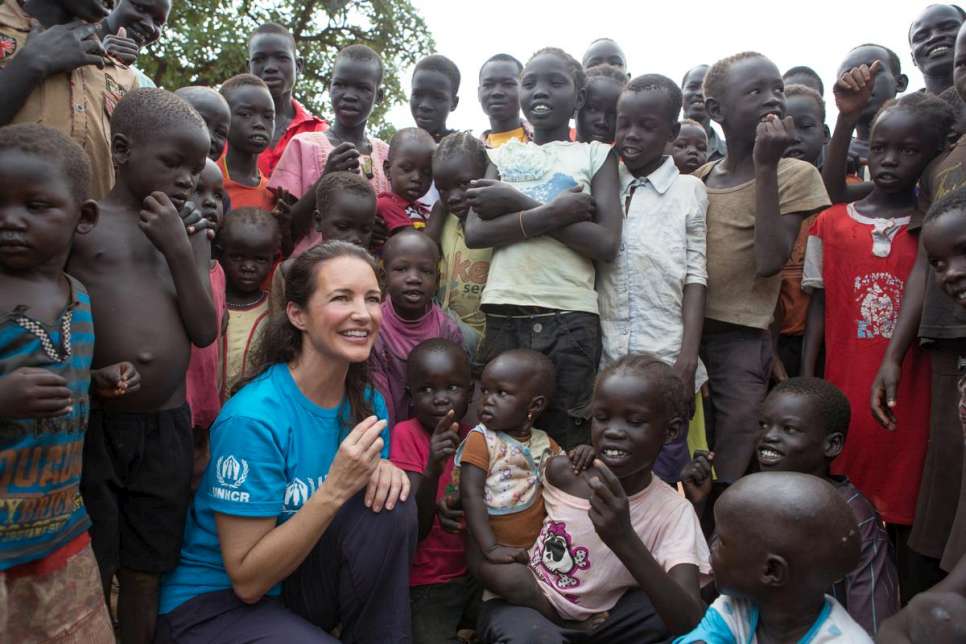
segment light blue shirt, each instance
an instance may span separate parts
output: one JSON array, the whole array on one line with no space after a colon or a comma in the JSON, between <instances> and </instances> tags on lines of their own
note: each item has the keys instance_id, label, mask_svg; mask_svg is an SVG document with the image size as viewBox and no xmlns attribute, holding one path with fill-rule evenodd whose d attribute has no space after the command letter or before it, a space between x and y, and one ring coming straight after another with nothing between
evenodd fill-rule
<instances>
[{"instance_id":1,"label":"light blue shirt","mask_svg":"<svg viewBox=\"0 0 966 644\"><path fill-rule=\"evenodd\" d=\"M168 613L186 601L204 593L232 588L220 551L214 513L255 518L275 517L279 525L295 514L324 481L341 442L352 428L347 399L335 408L323 408L310 401L299 389L285 363L273 366L242 389L225 405L211 429L210 448L211 458L188 515L179 566L163 578L159 613ZM375 415L381 419L388 419L387 408L380 394L370 388L369 395ZM383 431L383 459L389 456L389 427ZM266 594L276 597L282 588L277 584Z\"/></svg>"}]
</instances>

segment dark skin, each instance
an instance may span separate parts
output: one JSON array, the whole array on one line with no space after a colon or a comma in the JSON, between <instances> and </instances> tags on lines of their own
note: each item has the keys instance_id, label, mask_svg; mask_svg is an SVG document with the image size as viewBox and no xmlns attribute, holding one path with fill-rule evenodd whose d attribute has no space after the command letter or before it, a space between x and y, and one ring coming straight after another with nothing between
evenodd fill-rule
<instances>
[{"instance_id":1,"label":"dark skin","mask_svg":"<svg viewBox=\"0 0 966 644\"><path fill-rule=\"evenodd\" d=\"M383 250L383 262L388 296L397 314L405 320L415 320L425 315L432 305L432 297L436 290L438 279L439 250L435 243L421 232L404 230L390 238Z\"/></svg>"},{"instance_id":2,"label":"dark skin","mask_svg":"<svg viewBox=\"0 0 966 644\"><path fill-rule=\"evenodd\" d=\"M157 41L171 11L171 0L119 0L111 13L98 27L105 51L126 65L134 65L141 49Z\"/></svg>"},{"instance_id":3,"label":"dark skin","mask_svg":"<svg viewBox=\"0 0 966 644\"><path fill-rule=\"evenodd\" d=\"M966 230L962 224L963 211L951 210L928 222L922 233L923 247L926 253L929 264L935 275L936 282L947 295L960 306L966 307Z\"/></svg>"},{"instance_id":4,"label":"dark skin","mask_svg":"<svg viewBox=\"0 0 966 644\"><path fill-rule=\"evenodd\" d=\"M665 152L673 157L678 170L684 174L690 174L706 163L708 154L708 139L706 131L701 127L697 127L688 123L682 123L677 137L666 147Z\"/></svg>"},{"instance_id":5,"label":"dark skin","mask_svg":"<svg viewBox=\"0 0 966 644\"><path fill-rule=\"evenodd\" d=\"M577 114L577 140L581 142L599 141L611 145L614 141L616 124L617 102L622 90L621 85L611 78L603 77L596 77L589 80L585 87L585 100Z\"/></svg>"},{"instance_id":6,"label":"dark skin","mask_svg":"<svg viewBox=\"0 0 966 644\"><path fill-rule=\"evenodd\" d=\"M636 374L612 373L598 383L593 403L592 442L596 457L591 467L577 475L566 458L556 457L549 461L546 475L549 483L567 493L591 501L588 516L601 540L614 552L652 602L655 609L672 634L688 633L700 620L706 610L700 598L697 566L690 564L677 565L665 572L635 532L630 520L628 498L646 488L653 480L652 467L663 445L675 438L685 425L685 419L670 412L666 403L667 394L651 381ZM482 566L481 573L484 585L513 603L522 603L538 610L553 619L560 620L552 608L548 608L533 576L523 563L498 566Z\"/></svg>"},{"instance_id":7,"label":"dark skin","mask_svg":"<svg viewBox=\"0 0 966 644\"><path fill-rule=\"evenodd\" d=\"M460 442L458 419L462 419L467 411L473 388L468 358L457 346L449 350L426 352L419 355L419 360L409 362L407 386L413 401L414 416L430 437L430 457L422 473L408 472L415 494L419 520L419 539L425 538L432 528L437 509L436 499L439 479L446 463L451 459Z\"/></svg>"},{"instance_id":8,"label":"dark skin","mask_svg":"<svg viewBox=\"0 0 966 644\"><path fill-rule=\"evenodd\" d=\"M870 135L872 121L882 105L907 89L908 79L905 74L895 75L889 64L889 56L887 51L881 47L873 45L867 45L851 50L840 66L838 72L839 76L862 65L871 66L874 62L879 61L879 72L875 75L872 91L856 125L856 136L859 140L868 142Z\"/></svg>"},{"instance_id":9,"label":"dark skin","mask_svg":"<svg viewBox=\"0 0 966 644\"><path fill-rule=\"evenodd\" d=\"M499 247L522 241L526 238L548 234L578 253L594 261L611 261L617 254L623 217L618 195L617 154L613 152L592 179L591 190L593 196L582 194L579 188L562 192L545 205L527 197L510 185L496 181L496 169L492 167L487 171L487 179L476 182L466 194L472 209L466 219L466 241L469 248ZM582 103L584 93L578 92L565 62L552 54L543 54L532 59L524 71L521 83L521 107L534 128L534 142L539 145L553 141L569 141L569 120Z\"/></svg>"},{"instance_id":10,"label":"dark skin","mask_svg":"<svg viewBox=\"0 0 966 644\"><path fill-rule=\"evenodd\" d=\"M467 193L473 181L483 178L486 169L476 160L462 156L452 156L448 158L434 161L433 167L434 179L440 195L439 203L445 206L445 212L456 216L461 222L465 221L470 208ZM435 241L439 242L445 217L431 217L426 231Z\"/></svg>"},{"instance_id":11,"label":"dark skin","mask_svg":"<svg viewBox=\"0 0 966 644\"><path fill-rule=\"evenodd\" d=\"M429 189L433 181L432 164L432 158L435 147L432 142L424 138L407 136L398 140L395 149L391 149L390 154L384 165L384 171L389 180L392 192L411 202L418 201Z\"/></svg>"},{"instance_id":12,"label":"dark skin","mask_svg":"<svg viewBox=\"0 0 966 644\"><path fill-rule=\"evenodd\" d=\"M279 247L279 233L276 225L261 225L244 222L230 222L222 231L220 238L222 249L220 261L225 271L226 285L226 301L232 305L247 306L261 300L265 295L261 289L261 285L268 275Z\"/></svg>"},{"instance_id":13,"label":"dark skin","mask_svg":"<svg viewBox=\"0 0 966 644\"><path fill-rule=\"evenodd\" d=\"M373 108L383 97L380 69L377 61L362 61L343 57L336 60L329 90L335 121L325 134L335 147L329 153L321 177L330 172L341 171L360 172L360 155L371 155L372 148L365 131L367 120ZM293 243L297 243L311 227L316 206L315 201L316 182L291 208L292 232Z\"/></svg>"},{"instance_id":14,"label":"dark skin","mask_svg":"<svg viewBox=\"0 0 966 644\"><path fill-rule=\"evenodd\" d=\"M71 294L70 286L64 275L64 268L74 236L87 235L94 227L98 218L98 207L93 201L79 202L69 178L57 163L32 154L11 149L0 152L0 179L4 188L0 194L0 310L9 312L20 306L27 306L27 316L50 327L56 327ZM22 367L0 378L0 406L5 416L16 418L42 418L60 416L71 412L75 401L64 377L42 368ZM122 361L91 372L92 393L103 398L113 398L136 392L140 386L140 376L130 362Z\"/></svg>"},{"instance_id":15,"label":"dark skin","mask_svg":"<svg viewBox=\"0 0 966 644\"><path fill-rule=\"evenodd\" d=\"M225 96L231 111L231 117L228 138L229 146L226 154L225 163L231 179L248 186L258 186L261 178L257 165L258 156L269 146L274 128L274 102L269 91L263 87L246 85L231 89Z\"/></svg>"},{"instance_id":16,"label":"dark skin","mask_svg":"<svg viewBox=\"0 0 966 644\"><path fill-rule=\"evenodd\" d=\"M102 0L80 0L68 3L57 0L28 0L22 4L25 11L38 22L32 27L26 43L0 71L0 84L4 89L0 103L0 126L8 124L21 109L33 91L48 77L61 73L68 73L79 67L93 65L104 68L106 52L97 36L95 23L106 17L109 11Z\"/></svg>"},{"instance_id":17,"label":"dark skin","mask_svg":"<svg viewBox=\"0 0 966 644\"><path fill-rule=\"evenodd\" d=\"M727 143L727 153L705 178L708 188L732 188L753 180L755 184L756 220L754 234L756 277L769 277L779 273L787 261L803 221L811 212L780 214L777 173L778 163L785 151L793 142L793 124L791 118L784 116L785 106L784 83L776 66L767 58L756 57L734 62L727 75L726 88L720 97L706 97L706 108L712 119L721 124Z\"/></svg>"},{"instance_id":18,"label":"dark skin","mask_svg":"<svg viewBox=\"0 0 966 644\"><path fill-rule=\"evenodd\" d=\"M957 10L950 5L936 4L926 8L910 26L908 38L914 64L923 73L926 89L931 94L938 95L953 84L953 60L956 35L963 23L963 19Z\"/></svg>"},{"instance_id":19,"label":"dark skin","mask_svg":"<svg viewBox=\"0 0 966 644\"><path fill-rule=\"evenodd\" d=\"M208 130L210 141L208 156L211 160L216 161L221 157L227 143L231 118L231 111L225 99L217 92L208 88L198 87L180 88L175 94L187 101L202 116Z\"/></svg>"},{"instance_id":20,"label":"dark skin","mask_svg":"<svg viewBox=\"0 0 966 644\"><path fill-rule=\"evenodd\" d=\"M703 92L703 82L709 68L707 65L699 65L688 71L683 80L682 87L682 106L685 117L697 121L706 127L710 127L710 119L706 110Z\"/></svg>"},{"instance_id":21,"label":"dark skin","mask_svg":"<svg viewBox=\"0 0 966 644\"><path fill-rule=\"evenodd\" d=\"M208 159L203 170L200 174L191 201L200 211L203 218L210 223L215 230L220 228L223 220L225 195L223 174L215 163Z\"/></svg>"},{"instance_id":22,"label":"dark skin","mask_svg":"<svg viewBox=\"0 0 966 644\"><path fill-rule=\"evenodd\" d=\"M427 69L420 69L414 73L412 80L412 88L410 98L410 108L416 125L430 133L436 143L452 131L446 128L446 120L451 112L456 109L459 99L456 93L457 89L448 76L439 71Z\"/></svg>"},{"instance_id":23,"label":"dark skin","mask_svg":"<svg viewBox=\"0 0 966 644\"><path fill-rule=\"evenodd\" d=\"M481 106L489 121L491 131L495 133L511 131L521 127L519 100L519 79L522 69L511 61L498 60L488 62L481 68L479 76L478 98Z\"/></svg>"},{"instance_id":24,"label":"dark skin","mask_svg":"<svg viewBox=\"0 0 966 644\"><path fill-rule=\"evenodd\" d=\"M786 86L797 84L805 86L813 89L821 95L823 95L823 87L817 78L807 73L792 73L786 72L783 76L784 81Z\"/></svg>"},{"instance_id":25,"label":"dark skin","mask_svg":"<svg viewBox=\"0 0 966 644\"><path fill-rule=\"evenodd\" d=\"M270 145L275 146L287 130L295 114L294 108L292 104L293 92L298 76L302 69L303 61L298 55L292 39L280 34L267 33L254 35L249 43L248 56L249 72L264 81L268 87L274 102L275 114L274 129Z\"/></svg>"},{"instance_id":26,"label":"dark skin","mask_svg":"<svg viewBox=\"0 0 966 644\"><path fill-rule=\"evenodd\" d=\"M585 70L591 67L602 64L609 64L617 68L626 73L626 57L617 43L609 39L601 39L592 44L585 53L582 60L582 65Z\"/></svg>"},{"instance_id":27,"label":"dark skin","mask_svg":"<svg viewBox=\"0 0 966 644\"><path fill-rule=\"evenodd\" d=\"M822 118L822 112L814 99L807 96L797 95L786 98L786 114L792 118L794 126L793 135L793 143L785 150L784 157L789 158L796 158L816 166L824 147L829 142L830 133Z\"/></svg>"}]
</instances>

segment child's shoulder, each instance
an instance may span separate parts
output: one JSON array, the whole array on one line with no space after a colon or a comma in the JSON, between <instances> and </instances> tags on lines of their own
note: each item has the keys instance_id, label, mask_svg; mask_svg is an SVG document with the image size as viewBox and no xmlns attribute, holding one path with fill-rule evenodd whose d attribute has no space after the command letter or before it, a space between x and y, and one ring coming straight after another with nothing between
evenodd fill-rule
<instances>
[{"instance_id":1,"label":"child's shoulder","mask_svg":"<svg viewBox=\"0 0 966 644\"><path fill-rule=\"evenodd\" d=\"M545 479L548 484L570 495L589 500L592 491L585 477L592 476L595 470L593 466L581 474L575 474L569 457L565 454L560 454L549 459L546 465L545 474Z\"/></svg>"}]
</instances>

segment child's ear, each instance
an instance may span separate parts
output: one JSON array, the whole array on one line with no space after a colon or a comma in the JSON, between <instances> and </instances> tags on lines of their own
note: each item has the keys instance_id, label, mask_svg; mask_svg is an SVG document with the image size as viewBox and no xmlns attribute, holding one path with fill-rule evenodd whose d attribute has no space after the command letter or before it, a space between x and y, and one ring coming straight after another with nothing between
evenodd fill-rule
<instances>
[{"instance_id":1,"label":"child's ear","mask_svg":"<svg viewBox=\"0 0 966 644\"><path fill-rule=\"evenodd\" d=\"M547 397L543 395L537 395L531 399L527 410L530 415L535 418L546 409L548 402Z\"/></svg>"},{"instance_id":2,"label":"child's ear","mask_svg":"<svg viewBox=\"0 0 966 644\"><path fill-rule=\"evenodd\" d=\"M776 588L785 586L788 581L788 562L781 556L773 553L767 555L761 573L760 581L764 585L768 587Z\"/></svg>"},{"instance_id":3,"label":"child's ear","mask_svg":"<svg viewBox=\"0 0 966 644\"><path fill-rule=\"evenodd\" d=\"M716 122L720 123L723 117L720 103L717 99L709 97L705 97L705 109L710 118Z\"/></svg>"},{"instance_id":4,"label":"child's ear","mask_svg":"<svg viewBox=\"0 0 966 644\"><path fill-rule=\"evenodd\" d=\"M321 232L322 226L321 215L318 209L313 210L313 219L316 232Z\"/></svg>"},{"instance_id":5,"label":"child's ear","mask_svg":"<svg viewBox=\"0 0 966 644\"><path fill-rule=\"evenodd\" d=\"M389 171L390 167L390 163L388 159L386 159L383 163L383 169L384 175L388 178L390 173Z\"/></svg>"},{"instance_id":6,"label":"child's ear","mask_svg":"<svg viewBox=\"0 0 966 644\"><path fill-rule=\"evenodd\" d=\"M908 77L904 74L900 74L900 75L896 77L896 86L897 94L901 94L907 89L909 81Z\"/></svg>"},{"instance_id":7,"label":"child's ear","mask_svg":"<svg viewBox=\"0 0 966 644\"><path fill-rule=\"evenodd\" d=\"M301 75L303 70L304 64L304 60L301 56L297 55L295 56L296 78Z\"/></svg>"},{"instance_id":8,"label":"child's ear","mask_svg":"<svg viewBox=\"0 0 966 644\"><path fill-rule=\"evenodd\" d=\"M577 113L581 110L586 100L586 89L581 89L578 93L573 115L572 116L576 118Z\"/></svg>"},{"instance_id":9,"label":"child's ear","mask_svg":"<svg viewBox=\"0 0 966 644\"><path fill-rule=\"evenodd\" d=\"M377 89L373 105L377 105L381 104L385 97L385 92L382 86Z\"/></svg>"},{"instance_id":10,"label":"child's ear","mask_svg":"<svg viewBox=\"0 0 966 644\"><path fill-rule=\"evenodd\" d=\"M685 425L685 420L680 417L674 417L668 420L664 444L669 444L678 438L681 434Z\"/></svg>"},{"instance_id":11,"label":"child's ear","mask_svg":"<svg viewBox=\"0 0 966 644\"><path fill-rule=\"evenodd\" d=\"M123 165L128 161L130 154L130 141L126 135L119 133L114 133L111 138L111 147L112 159L115 166Z\"/></svg>"},{"instance_id":12,"label":"child's ear","mask_svg":"<svg viewBox=\"0 0 966 644\"><path fill-rule=\"evenodd\" d=\"M831 137L831 133L829 128L827 124L825 124L824 126L823 124L824 138L824 144L826 144L827 145L830 141Z\"/></svg>"},{"instance_id":13,"label":"child's ear","mask_svg":"<svg viewBox=\"0 0 966 644\"><path fill-rule=\"evenodd\" d=\"M452 98L452 104L451 102L450 112L452 112L456 110L459 103L459 96L455 94Z\"/></svg>"},{"instance_id":14,"label":"child's ear","mask_svg":"<svg viewBox=\"0 0 966 644\"><path fill-rule=\"evenodd\" d=\"M681 127L681 123L678 121L673 121L671 128L671 136L668 142L670 143L677 139L679 135Z\"/></svg>"},{"instance_id":15,"label":"child's ear","mask_svg":"<svg viewBox=\"0 0 966 644\"><path fill-rule=\"evenodd\" d=\"M93 200L89 200L80 205L80 216L76 227L74 233L83 235L88 233L95 227L99 217L99 205Z\"/></svg>"},{"instance_id":16,"label":"child's ear","mask_svg":"<svg viewBox=\"0 0 966 644\"><path fill-rule=\"evenodd\" d=\"M823 442L823 448L824 454L827 459L833 459L840 455L844 447L845 436L840 432L836 432L826 436Z\"/></svg>"}]
</instances>

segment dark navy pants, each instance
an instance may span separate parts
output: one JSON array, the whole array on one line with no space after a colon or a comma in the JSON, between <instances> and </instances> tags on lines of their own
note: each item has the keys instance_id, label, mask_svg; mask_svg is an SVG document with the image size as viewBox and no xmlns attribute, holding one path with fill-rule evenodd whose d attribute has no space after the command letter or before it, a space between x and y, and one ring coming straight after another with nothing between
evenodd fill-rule
<instances>
[{"instance_id":1,"label":"dark navy pants","mask_svg":"<svg viewBox=\"0 0 966 644\"><path fill-rule=\"evenodd\" d=\"M266 597L254 604L245 604L229 589L199 595L167 614L159 616L155 643L201 644L288 643L410 643L409 571L417 540L417 520L415 502L412 498L390 510L374 513L363 505L364 492L360 492L342 507L302 565L284 582L281 600ZM327 634L339 626L341 640Z\"/></svg>"}]
</instances>

